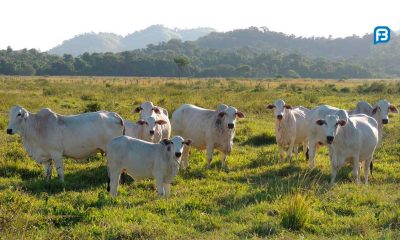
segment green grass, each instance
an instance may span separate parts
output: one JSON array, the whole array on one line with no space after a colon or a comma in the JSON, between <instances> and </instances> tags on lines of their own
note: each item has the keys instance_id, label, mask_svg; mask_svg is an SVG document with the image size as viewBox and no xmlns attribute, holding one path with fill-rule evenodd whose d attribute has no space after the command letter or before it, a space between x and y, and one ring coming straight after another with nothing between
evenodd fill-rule
<instances>
[{"instance_id":1,"label":"green grass","mask_svg":"<svg viewBox=\"0 0 400 240\"><path fill-rule=\"evenodd\" d=\"M369 186L354 184L350 165L340 170L335 187L329 188L330 165L326 148L321 148L317 161L317 168L311 171L303 156L291 163L278 163L278 150L275 143L273 114L263 106L279 98L294 106L299 105L313 107L325 103L347 109L353 108L358 100L366 100L372 103L385 97L395 105L399 104L399 93L370 92L363 94L359 89L364 84L361 80L343 81L298 80L189 79L129 78L55 77L0 77L0 239L50 239L59 238L88 239L92 238L115 239L219 239L275 238L339 239L400 239L400 117L391 114L390 124L386 126L382 147L375 154L374 172ZM27 156L19 136L5 135L8 121L7 114L12 105L19 104L34 112L44 107L48 107L61 114L75 114L87 110L101 108L119 113L123 117L133 120L139 117L131 114L134 107L146 100L167 108L170 114L183 103L190 103L209 108L215 108L218 103L233 105L246 114L246 118L238 121L233 153L228 157L229 173L220 169L220 154L216 153L210 170L206 170L205 152L191 150L190 169L179 173L174 182L171 190L172 196L167 200L158 198L152 181L129 182L119 187L119 196L112 200L106 191L106 177L105 159L99 155L83 161L65 159L65 185L54 179L46 183L43 169ZM393 89L394 83L388 81L383 89Z\"/></svg>"}]
</instances>

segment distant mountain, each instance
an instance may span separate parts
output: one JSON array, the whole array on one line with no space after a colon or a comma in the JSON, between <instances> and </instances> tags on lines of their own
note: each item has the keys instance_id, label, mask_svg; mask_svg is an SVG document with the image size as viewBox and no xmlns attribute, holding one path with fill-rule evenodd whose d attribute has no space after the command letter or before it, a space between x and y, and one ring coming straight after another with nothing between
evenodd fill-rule
<instances>
[{"instance_id":1,"label":"distant mountain","mask_svg":"<svg viewBox=\"0 0 400 240\"><path fill-rule=\"evenodd\" d=\"M57 55L70 54L76 56L81 54L85 52L91 52L89 53L98 52L117 52L122 51L123 47L121 43L123 37L112 33L95 33L86 33L78 35L71 39L63 41L63 43L49 50L48 53Z\"/></svg>"},{"instance_id":2,"label":"distant mountain","mask_svg":"<svg viewBox=\"0 0 400 240\"><path fill-rule=\"evenodd\" d=\"M172 39L179 39L183 41L193 41L216 30L209 28L183 29L173 29L167 28L161 25L153 25L143 30L135 32L124 37L111 33L87 33L76 36L71 39L63 41L63 43L49 50L48 53L57 55L70 54L76 56L87 52L91 53L96 52L117 52L126 51L144 48L150 44L157 44L163 42L167 42Z\"/></svg>"},{"instance_id":3,"label":"distant mountain","mask_svg":"<svg viewBox=\"0 0 400 240\"><path fill-rule=\"evenodd\" d=\"M262 28L251 27L247 29L239 29L227 32L214 32L198 39L196 42L199 46L216 49L232 49L249 48L257 52L261 50L278 51L286 53L291 53L296 52L304 54L308 56L317 57L349 58L352 57L366 57L370 52L373 47L372 40L372 35L368 34L361 37L355 35L343 38L308 37L308 38L291 35L279 32L270 31Z\"/></svg>"}]
</instances>

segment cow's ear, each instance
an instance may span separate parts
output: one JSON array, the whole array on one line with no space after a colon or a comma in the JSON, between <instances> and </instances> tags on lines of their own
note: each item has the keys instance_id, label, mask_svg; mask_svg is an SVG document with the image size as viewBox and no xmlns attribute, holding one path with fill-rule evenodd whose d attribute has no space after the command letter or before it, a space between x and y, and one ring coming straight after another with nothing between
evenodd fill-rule
<instances>
[{"instance_id":1,"label":"cow's ear","mask_svg":"<svg viewBox=\"0 0 400 240\"><path fill-rule=\"evenodd\" d=\"M344 126L345 126L347 122L344 120L340 120L336 123L343 127Z\"/></svg>"},{"instance_id":2,"label":"cow's ear","mask_svg":"<svg viewBox=\"0 0 400 240\"><path fill-rule=\"evenodd\" d=\"M375 114L377 111L379 107L377 106L373 108L372 113L373 114Z\"/></svg>"},{"instance_id":3,"label":"cow's ear","mask_svg":"<svg viewBox=\"0 0 400 240\"><path fill-rule=\"evenodd\" d=\"M163 139L159 142L164 145L168 145L172 142L168 139L166 138Z\"/></svg>"},{"instance_id":4,"label":"cow's ear","mask_svg":"<svg viewBox=\"0 0 400 240\"><path fill-rule=\"evenodd\" d=\"M326 123L325 120L320 119L316 121L316 125L317 124L321 126L325 124Z\"/></svg>"},{"instance_id":5,"label":"cow's ear","mask_svg":"<svg viewBox=\"0 0 400 240\"><path fill-rule=\"evenodd\" d=\"M142 109L140 106L134 109L134 113L139 113Z\"/></svg>"},{"instance_id":6,"label":"cow's ear","mask_svg":"<svg viewBox=\"0 0 400 240\"><path fill-rule=\"evenodd\" d=\"M163 125L167 123L168 122L162 119L159 120L158 120L154 123L161 125Z\"/></svg>"},{"instance_id":7,"label":"cow's ear","mask_svg":"<svg viewBox=\"0 0 400 240\"><path fill-rule=\"evenodd\" d=\"M219 112L218 115L219 118L222 118L225 114L225 112Z\"/></svg>"},{"instance_id":8,"label":"cow's ear","mask_svg":"<svg viewBox=\"0 0 400 240\"><path fill-rule=\"evenodd\" d=\"M137 124L142 125L147 124L147 122L145 120L141 119L137 121Z\"/></svg>"},{"instance_id":9,"label":"cow's ear","mask_svg":"<svg viewBox=\"0 0 400 240\"><path fill-rule=\"evenodd\" d=\"M291 105L286 104L283 106L287 109L292 109Z\"/></svg>"},{"instance_id":10,"label":"cow's ear","mask_svg":"<svg viewBox=\"0 0 400 240\"><path fill-rule=\"evenodd\" d=\"M187 145L188 147L192 142L192 140L190 139L188 139L183 142L183 143Z\"/></svg>"},{"instance_id":11,"label":"cow's ear","mask_svg":"<svg viewBox=\"0 0 400 240\"><path fill-rule=\"evenodd\" d=\"M270 104L266 106L267 109L271 109L275 108L275 105L274 104Z\"/></svg>"},{"instance_id":12,"label":"cow's ear","mask_svg":"<svg viewBox=\"0 0 400 240\"><path fill-rule=\"evenodd\" d=\"M155 113L160 114L160 109L156 107L153 107L152 109Z\"/></svg>"},{"instance_id":13,"label":"cow's ear","mask_svg":"<svg viewBox=\"0 0 400 240\"><path fill-rule=\"evenodd\" d=\"M22 118L25 119L29 116L28 115L27 112L22 111L21 113L20 113Z\"/></svg>"},{"instance_id":14,"label":"cow's ear","mask_svg":"<svg viewBox=\"0 0 400 240\"><path fill-rule=\"evenodd\" d=\"M398 113L398 112L397 108L393 105L390 105L389 107L389 111L393 113Z\"/></svg>"},{"instance_id":15,"label":"cow's ear","mask_svg":"<svg viewBox=\"0 0 400 240\"><path fill-rule=\"evenodd\" d=\"M239 111L237 112L236 113L237 117L242 118L244 118L245 117L243 113Z\"/></svg>"}]
</instances>

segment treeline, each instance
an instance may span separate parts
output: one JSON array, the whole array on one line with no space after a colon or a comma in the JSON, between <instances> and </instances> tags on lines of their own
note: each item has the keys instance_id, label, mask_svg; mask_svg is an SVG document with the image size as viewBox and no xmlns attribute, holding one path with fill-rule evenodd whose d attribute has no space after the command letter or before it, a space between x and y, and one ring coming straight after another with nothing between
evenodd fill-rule
<instances>
[{"instance_id":1,"label":"treeline","mask_svg":"<svg viewBox=\"0 0 400 240\"><path fill-rule=\"evenodd\" d=\"M11 75L69 75L128 76L150 76L173 77L181 76L202 77L277 77L340 78L360 78L400 76L400 38L393 34L389 44L373 45L371 36L367 35L361 38L356 36L340 39L316 38L299 38L281 33L271 32L266 29L250 28L226 33L213 33L196 41L188 41L172 40L156 45L149 44L145 49L115 53L85 53L77 57L67 54L60 56L51 55L32 49L15 51L9 47L5 50L0 50L0 74Z\"/></svg>"},{"instance_id":2,"label":"treeline","mask_svg":"<svg viewBox=\"0 0 400 240\"><path fill-rule=\"evenodd\" d=\"M267 52L254 52L244 48L238 49L213 49L200 47L192 42L182 42L178 40L172 40L167 43L152 45L145 49L118 53L85 53L78 57L70 55L56 56L39 52L35 49L14 51L10 48L0 51L0 74L9 75L85 75L108 76L151 76L174 77L180 76L203 77L275 77L279 76L290 77L335 78L367 78L374 75L362 65L343 60L330 60L323 58L309 58L297 53L285 54L277 51ZM179 58L187 59L187 64L183 65L177 64Z\"/></svg>"}]
</instances>

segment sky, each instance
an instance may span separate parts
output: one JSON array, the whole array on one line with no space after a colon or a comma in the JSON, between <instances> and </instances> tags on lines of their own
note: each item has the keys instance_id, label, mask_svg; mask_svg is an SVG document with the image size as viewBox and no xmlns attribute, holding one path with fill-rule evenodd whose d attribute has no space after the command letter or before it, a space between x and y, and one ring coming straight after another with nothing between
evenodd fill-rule
<instances>
[{"instance_id":1,"label":"sky","mask_svg":"<svg viewBox=\"0 0 400 240\"><path fill-rule=\"evenodd\" d=\"M375 26L387 26L394 30L400 30L400 5L399 1L375 0L256 0L237 1L231 0L108 0L0 0L0 50L10 46L14 49L33 48L45 51L79 34L87 32L112 32L123 36L134 31L141 30L151 25L160 24L172 28L184 28L211 27L219 31L226 31L253 26L259 27L266 26L271 30L299 36L324 36L343 37L355 34L360 35L373 32Z\"/></svg>"}]
</instances>

